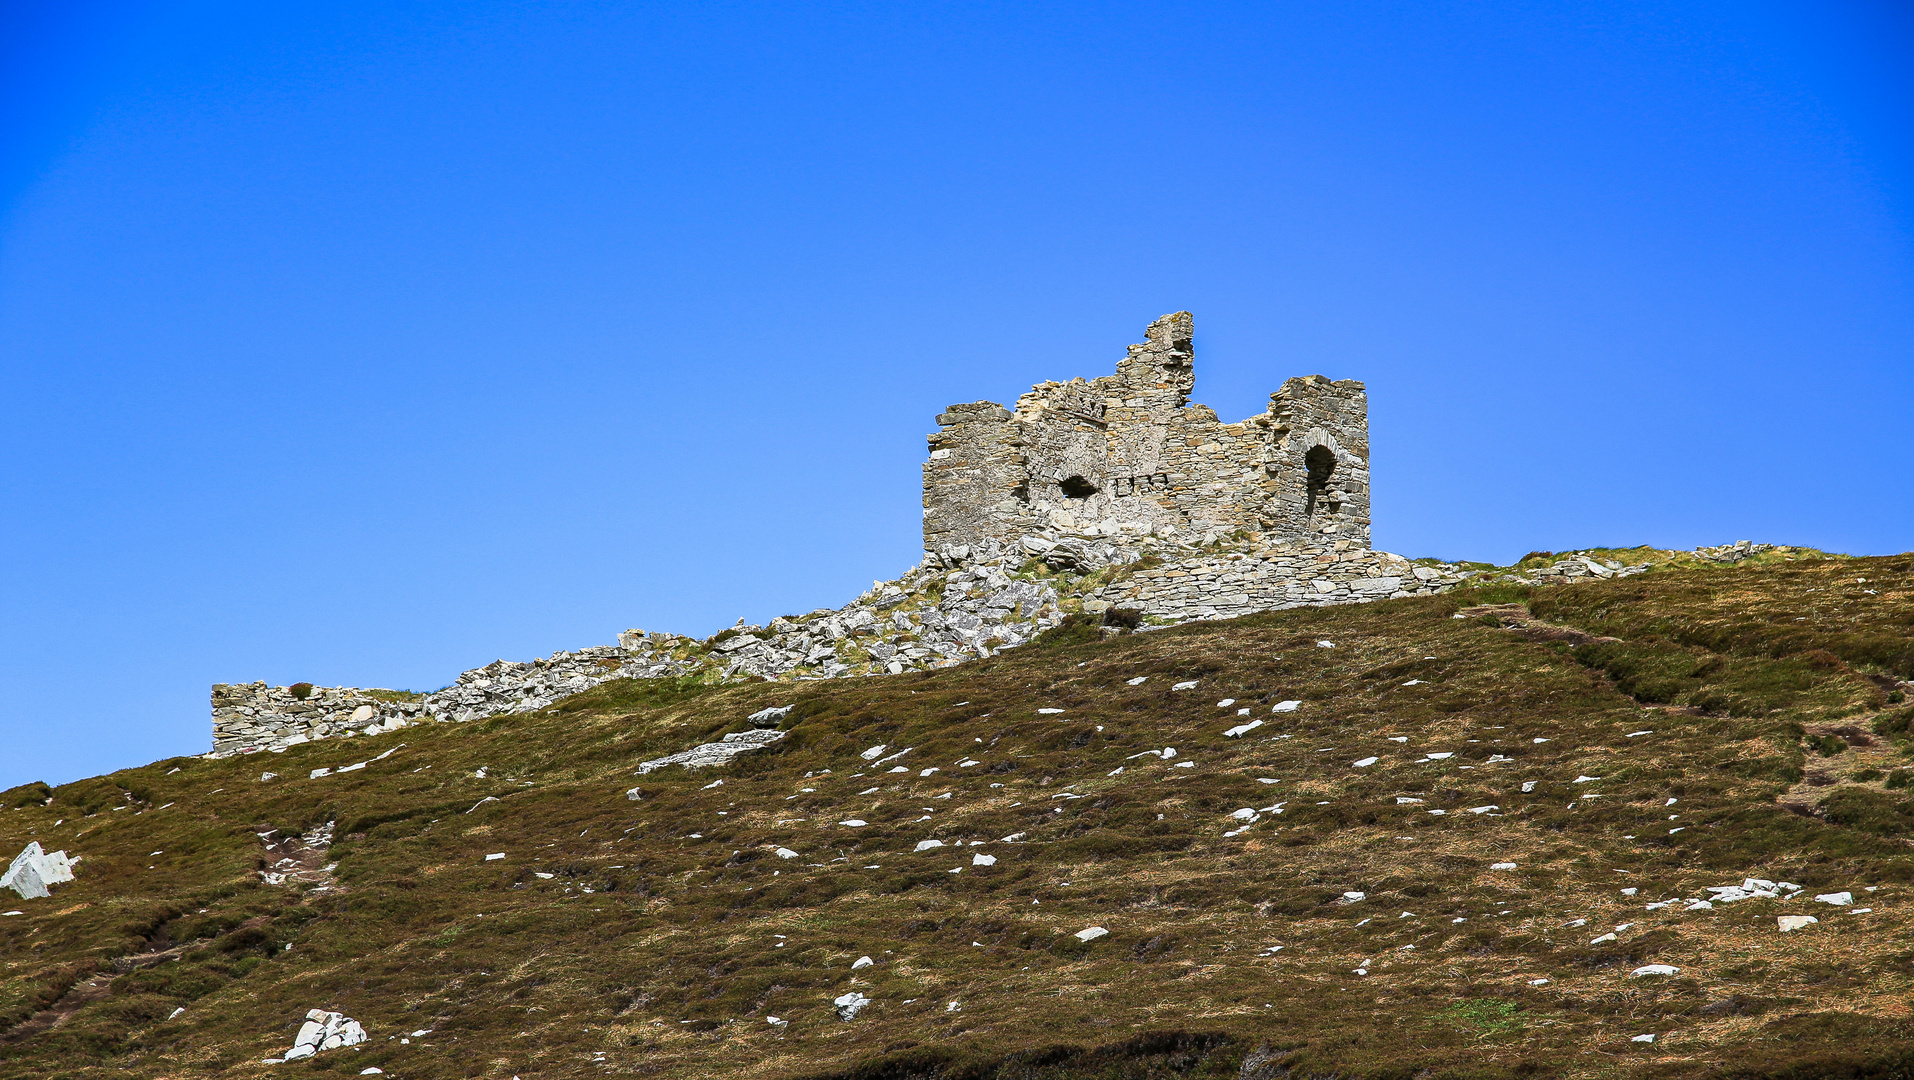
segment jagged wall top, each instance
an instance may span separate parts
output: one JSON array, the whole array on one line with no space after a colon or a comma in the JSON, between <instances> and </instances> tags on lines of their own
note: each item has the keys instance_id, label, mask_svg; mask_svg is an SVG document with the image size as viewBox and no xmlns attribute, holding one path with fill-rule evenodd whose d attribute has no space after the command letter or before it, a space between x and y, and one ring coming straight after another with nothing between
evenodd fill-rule
<instances>
[{"instance_id":1,"label":"jagged wall top","mask_svg":"<svg viewBox=\"0 0 1914 1080\"><path fill-rule=\"evenodd\" d=\"M929 552L1012 543L1026 536L1066 533L1126 536L1245 531L1285 540L1370 542L1366 396L1363 384L1315 375L1288 379L1263 413L1238 423L1222 423L1208 406L1187 404L1194 387L1192 315L1180 311L1155 320L1109 376L1038 384L1019 398L1014 412L988 401L954 405L939 416L924 474L924 543Z\"/></svg>"}]
</instances>

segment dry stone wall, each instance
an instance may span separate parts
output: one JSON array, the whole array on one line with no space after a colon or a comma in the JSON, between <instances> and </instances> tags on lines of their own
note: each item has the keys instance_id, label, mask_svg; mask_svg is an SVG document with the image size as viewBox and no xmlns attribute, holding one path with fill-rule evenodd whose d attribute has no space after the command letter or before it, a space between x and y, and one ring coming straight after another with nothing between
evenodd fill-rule
<instances>
[{"instance_id":1,"label":"dry stone wall","mask_svg":"<svg viewBox=\"0 0 1914 1080\"><path fill-rule=\"evenodd\" d=\"M212 688L213 745L215 754L270 747L283 748L321 738L380 733L396 729L425 715L425 706L415 696L393 691L371 691L354 688L308 687L303 694L288 687L271 687L262 681L248 684L215 684Z\"/></svg>"}]
</instances>

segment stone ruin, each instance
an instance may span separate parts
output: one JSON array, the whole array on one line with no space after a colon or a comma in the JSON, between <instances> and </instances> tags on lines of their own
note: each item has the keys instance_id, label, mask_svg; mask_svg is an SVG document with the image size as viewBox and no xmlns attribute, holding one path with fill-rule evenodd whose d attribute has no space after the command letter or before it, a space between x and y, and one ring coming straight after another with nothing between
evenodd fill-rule
<instances>
[{"instance_id":1,"label":"stone ruin","mask_svg":"<svg viewBox=\"0 0 1914 1080\"><path fill-rule=\"evenodd\" d=\"M988 401L954 405L940 415L924 471L924 545L928 552L959 562L972 551L1017 545L1026 537L1104 537L1258 535L1264 540L1368 548L1370 533L1367 411L1364 384L1313 375L1287 379L1264 412L1237 423L1222 423L1210 407L1188 402L1195 383L1191 313L1179 312L1157 319L1107 377L1040 383L1019 398L1014 411Z\"/></svg>"},{"instance_id":2,"label":"stone ruin","mask_svg":"<svg viewBox=\"0 0 1914 1080\"><path fill-rule=\"evenodd\" d=\"M1263 413L1238 423L1222 423L1210 408L1188 403L1194 385L1191 315L1183 311L1156 320L1110 376L1038 384L1012 410L987 401L952 406L941 415L924 471L924 557L906 572L841 607L740 625L706 639L628 629L614 646L594 646L528 662L494 661L427 695L313 686L300 695L261 683L214 686L214 755L282 751L309 740L383 734L419 722L458 722L539 709L610 679L676 677L724 683L751 678L784 681L860 677L939 668L1017 648L1077 613L1145 628L1294 607L1351 603L1438 592L1469 578L1467 569L1371 551L1366 400L1363 384L1314 375L1288 379Z\"/></svg>"}]
</instances>

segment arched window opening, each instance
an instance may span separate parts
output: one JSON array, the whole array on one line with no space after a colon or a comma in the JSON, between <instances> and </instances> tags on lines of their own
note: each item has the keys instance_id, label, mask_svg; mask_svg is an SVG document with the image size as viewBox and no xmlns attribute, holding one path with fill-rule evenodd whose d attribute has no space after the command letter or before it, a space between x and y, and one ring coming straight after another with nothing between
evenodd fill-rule
<instances>
[{"instance_id":1,"label":"arched window opening","mask_svg":"<svg viewBox=\"0 0 1914 1080\"><path fill-rule=\"evenodd\" d=\"M1319 498L1326 494L1329 482L1336 465L1335 453L1323 445L1311 446L1304 456L1304 462L1307 470L1306 483L1307 500L1306 515L1311 517L1315 515ZM1340 503L1330 502L1326 508L1333 513L1340 509Z\"/></svg>"},{"instance_id":2,"label":"arched window opening","mask_svg":"<svg viewBox=\"0 0 1914 1080\"><path fill-rule=\"evenodd\" d=\"M1063 495L1070 499L1086 499L1098 493L1100 489L1080 475L1073 475L1061 481L1060 485Z\"/></svg>"}]
</instances>

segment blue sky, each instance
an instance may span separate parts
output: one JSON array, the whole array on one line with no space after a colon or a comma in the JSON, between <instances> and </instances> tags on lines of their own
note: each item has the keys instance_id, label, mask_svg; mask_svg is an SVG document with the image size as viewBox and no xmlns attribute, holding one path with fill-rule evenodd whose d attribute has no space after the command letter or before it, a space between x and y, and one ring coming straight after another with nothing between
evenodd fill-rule
<instances>
[{"instance_id":1,"label":"blue sky","mask_svg":"<svg viewBox=\"0 0 1914 1080\"><path fill-rule=\"evenodd\" d=\"M1747 538L1875 554L1914 548L1914 67L1914 16L1898 3L541 4L103 4L0 3L0 549L0 785L74 778L209 746L208 684L253 679L434 689L468 666L609 641L626 626L697 633L842 602L916 560L923 437L950 402L1011 399L1034 380L1105 374L1154 316L1185 308L1197 315L1198 399L1236 420L1295 373L1366 380L1371 393L1376 545L1405 554L1495 559L1596 543L1690 546Z\"/></svg>"}]
</instances>

